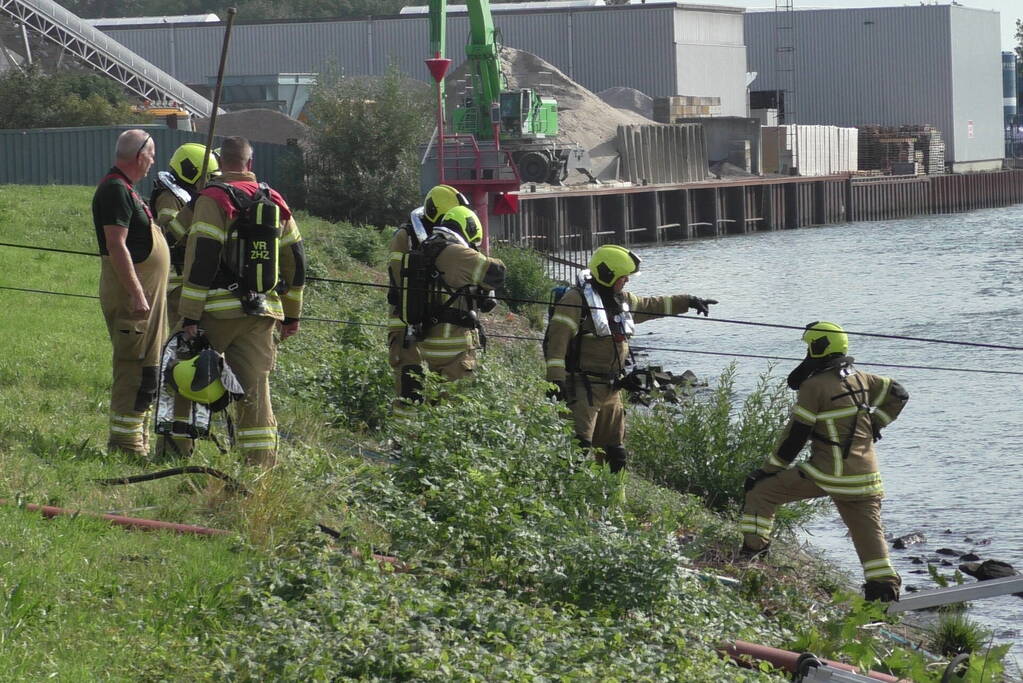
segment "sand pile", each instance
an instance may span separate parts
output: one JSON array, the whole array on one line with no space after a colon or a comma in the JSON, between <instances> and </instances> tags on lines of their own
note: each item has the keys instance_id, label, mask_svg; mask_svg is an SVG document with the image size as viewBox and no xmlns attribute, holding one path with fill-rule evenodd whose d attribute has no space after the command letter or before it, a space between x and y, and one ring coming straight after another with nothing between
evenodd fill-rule
<instances>
[{"instance_id":1,"label":"sand pile","mask_svg":"<svg viewBox=\"0 0 1023 683\"><path fill-rule=\"evenodd\" d=\"M602 90L598 95L599 99L616 108L627 110L653 120L653 98L634 88L618 86Z\"/></svg>"},{"instance_id":2,"label":"sand pile","mask_svg":"<svg viewBox=\"0 0 1023 683\"><path fill-rule=\"evenodd\" d=\"M284 145L290 139L301 141L307 134L308 126L280 112L268 109L248 109L218 114L216 124L216 134L220 136L241 136L253 141L273 143ZM195 119L196 131L204 133L208 130L208 119Z\"/></svg>"},{"instance_id":3,"label":"sand pile","mask_svg":"<svg viewBox=\"0 0 1023 683\"><path fill-rule=\"evenodd\" d=\"M617 126L632 124L651 124L650 120L634 112L615 108L584 87L575 82L550 63L529 52L503 47L501 55L502 69L507 79L509 88L536 88L544 95L554 97L558 102L560 134L557 141L561 144L576 144L590 151L593 174L603 180L614 179L616 174L617 146ZM467 76L468 64L463 62L447 79L448 106L452 107L458 102L464 88L458 81L470 82ZM583 175L571 172L566 182L570 184L587 181Z\"/></svg>"}]
</instances>

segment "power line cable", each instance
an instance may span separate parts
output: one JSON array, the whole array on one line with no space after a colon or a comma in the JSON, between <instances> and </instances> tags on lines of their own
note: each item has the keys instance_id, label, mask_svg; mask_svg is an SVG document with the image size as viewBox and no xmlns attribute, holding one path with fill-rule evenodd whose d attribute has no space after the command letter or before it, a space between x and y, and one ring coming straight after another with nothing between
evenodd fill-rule
<instances>
[{"instance_id":1,"label":"power line cable","mask_svg":"<svg viewBox=\"0 0 1023 683\"><path fill-rule=\"evenodd\" d=\"M896 340L1002 350L1023 351L1023 346L1019 346L911 336L844 330L847 335ZM676 318L685 320L789 330L806 331L807 327L792 325L721 318L700 317L696 315L670 314L648 311L637 310L632 313L652 315L661 318ZM309 276L305 280L310 281L376 288L389 289L390 285L386 284L336 278L325 278ZM39 250L80 255L97 256L93 253L0 242L0 246ZM498 300L513 303L523 303L549 306L551 302L538 300L509 297L494 297ZM560 304L577 308L585 308L584 304Z\"/></svg>"},{"instance_id":2,"label":"power line cable","mask_svg":"<svg viewBox=\"0 0 1023 683\"><path fill-rule=\"evenodd\" d=\"M794 361L801 362L804 358L798 358L730 352L716 352L664 347L632 345L634 351L657 351L728 357ZM934 366L890 364L883 363L857 362L857 365L866 366L955 372L1004 375L1023 376L1023 372L1017 371L992 370L973 368L961 368ZM379 328L390 328L387 324L314 317L304 317L301 321L327 323ZM79 298L98 299L97 296L4 286L0 285L1 290ZM487 334L487 337L537 342L544 341L542 337L494 334Z\"/></svg>"}]
</instances>

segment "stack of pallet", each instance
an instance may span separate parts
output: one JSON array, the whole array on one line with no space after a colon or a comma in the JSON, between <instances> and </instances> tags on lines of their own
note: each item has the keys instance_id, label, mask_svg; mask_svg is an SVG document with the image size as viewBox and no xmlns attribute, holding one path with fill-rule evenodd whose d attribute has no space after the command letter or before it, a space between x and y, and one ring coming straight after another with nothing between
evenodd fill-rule
<instances>
[{"instance_id":1,"label":"stack of pallet","mask_svg":"<svg viewBox=\"0 0 1023 683\"><path fill-rule=\"evenodd\" d=\"M680 119L721 115L720 97L675 96L654 98L653 107L653 117L656 122L669 124L678 123Z\"/></svg>"},{"instance_id":2,"label":"stack of pallet","mask_svg":"<svg viewBox=\"0 0 1023 683\"><path fill-rule=\"evenodd\" d=\"M931 175L944 173L944 156L945 146L939 130L929 125L904 125L899 127L870 125L859 127L859 146L860 168L876 170L886 174L906 174Z\"/></svg>"}]
</instances>

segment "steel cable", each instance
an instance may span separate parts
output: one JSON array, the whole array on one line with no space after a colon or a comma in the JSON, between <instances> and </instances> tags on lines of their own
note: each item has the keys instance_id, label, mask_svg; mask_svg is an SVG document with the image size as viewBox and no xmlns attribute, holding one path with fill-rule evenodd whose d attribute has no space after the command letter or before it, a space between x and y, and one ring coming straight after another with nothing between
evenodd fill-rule
<instances>
[{"instance_id":1,"label":"steel cable","mask_svg":"<svg viewBox=\"0 0 1023 683\"><path fill-rule=\"evenodd\" d=\"M794 361L799 362L805 359L799 358L729 352L716 352L677 348L631 345L634 351L658 351L687 354L742 358ZM936 366L906 365L884 363L856 362L857 365L865 366L985 374L1023 376L1023 371L992 370L975 368L960 368ZM379 328L390 328L387 324L314 317L303 317L302 322L317 322ZM4 290L79 298L98 299L97 296L12 287L0 285L0 290ZM542 342L542 337L494 334L490 333L486 337L537 342Z\"/></svg>"}]
</instances>

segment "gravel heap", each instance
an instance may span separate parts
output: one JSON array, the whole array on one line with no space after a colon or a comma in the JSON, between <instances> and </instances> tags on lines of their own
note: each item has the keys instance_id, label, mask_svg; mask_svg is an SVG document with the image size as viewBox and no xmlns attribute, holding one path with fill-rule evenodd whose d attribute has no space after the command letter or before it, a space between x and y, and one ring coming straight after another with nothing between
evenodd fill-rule
<instances>
[{"instance_id":1,"label":"gravel heap","mask_svg":"<svg viewBox=\"0 0 1023 683\"><path fill-rule=\"evenodd\" d=\"M636 89L628 87L616 86L601 91L598 95L603 101L616 108L627 110L653 120L653 98Z\"/></svg>"},{"instance_id":2,"label":"gravel heap","mask_svg":"<svg viewBox=\"0 0 1023 683\"><path fill-rule=\"evenodd\" d=\"M218 114L216 124L216 134L222 136L241 136L253 141L281 144L286 144L289 139L302 140L307 135L308 126L280 112L268 109L248 109ZM208 119L197 118L194 123L197 132L205 133L208 128Z\"/></svg>"},{"instance_id":3,"label":"gravel heap","mask_svg":"<svg viewBox=\"0 0 1023 683\"><path fill-rule=\"evenodd\" d=\"M562 144L576 144L590 151L593 174L602 180L615 179L618 153L617 144L617 129L619 125L640 124L653 124L650 120L634 112L616 108L570 78L553 65L531 53L503 46L501 54L502 68L510 88L536 88L542 95L554 97L558 103L560 134L557 141ZM458 80L468 81L468 62L453 71L447 80L448 106L452 107L458 100L464 87ZM566 182L570 184L586 182L586 177L571 171Z\"/></svg>"}]
</instances>

